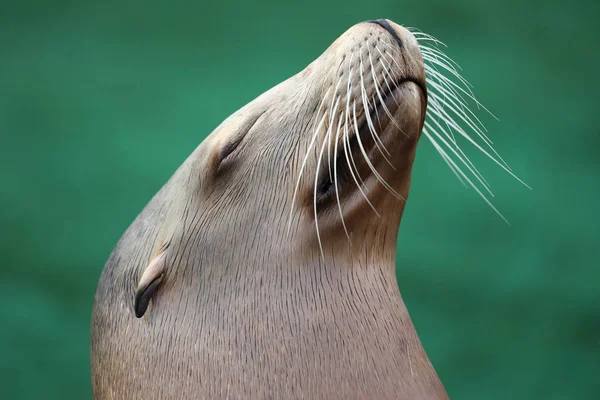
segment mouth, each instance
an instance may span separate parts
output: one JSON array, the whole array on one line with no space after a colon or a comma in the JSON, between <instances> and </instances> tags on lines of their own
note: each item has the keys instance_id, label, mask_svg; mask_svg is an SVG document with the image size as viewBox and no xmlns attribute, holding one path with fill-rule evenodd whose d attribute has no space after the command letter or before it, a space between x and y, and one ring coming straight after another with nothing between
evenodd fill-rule
<instances>
[{"instance_id":1,"label":"mouth","mask_svg":"<svg viewBox=\"0 0 600 400\"><path fill-rule=\"evenodd\" d=\"M337 147L337 152L332 150L329 154L325 153L322 162L323 167L318 176L316 191L317 206L322 208L335 203L336 195L341 197L350 190L367 179L370 167L374 167L382 161L393 164L394 158L393 149L387 148L385 144L400 136L408 138L409 134L402 128L404 111L408 107L412 107L403 96L406 90L416 90L422 106L426 105L427 97L427 88L424 83L414 78L409 77L380 85L380 91L367 103L369 107L363 107L362 103L357 105L362 111L356 110L354 118L348 122L348 127L340 135L340 141L331 145ZM419 130L420 132L424 118L424 112Z\"/></svg>"}]
</instances>

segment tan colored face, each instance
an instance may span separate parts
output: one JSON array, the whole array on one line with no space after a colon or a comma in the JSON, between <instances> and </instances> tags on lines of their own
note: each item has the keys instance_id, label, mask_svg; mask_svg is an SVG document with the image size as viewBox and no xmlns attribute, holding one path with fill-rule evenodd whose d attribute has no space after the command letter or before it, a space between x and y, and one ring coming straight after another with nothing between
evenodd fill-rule
<instances>
[{"instance_id":1,"label":"tan colored face","mask_svg":"<svg viewBox=\"0 0 600 400\"><path fill-rule=\"evenodd\" d=\"M277 264L281 260L316 258L353 260L358 252L371 251L389 256L393 264L395 240L408 191L416 146L424 122L427 100L423 62L417 41L409 31L387 20L359 23L342 35L316 60L299 73L263 94L227 119L196 149L172 179L177 182L161 234L154 256L160 263L154 263L141 280L137 293L142 293L162 276L174 250L183 246L186 251L201 253L185 255L201 266L244 262ZM232 253L246 256L234 261ZM348 246L357 241L361 246ZM179 269L176 264L167 269Z\"/></svg>"},{"instance_id":2,"label":"tan colored face","mask_svg":"<svg viewBox=\"0 0 600 400\"><path fill-rule=\"evenodd\" d=\"M316 60L298 74L265 93L225 121L206 141L212 155L210 186L211 195L221 197L224 202L240 202L241 214L252 219L252 226L268 226L279 234L308 231L318 243L317 231L330 230L355 231L353 214L363 209L370 217L389 213L389 203L405 201L408 191L408 181L416 144L423 126L427 100L423 62L417 41L408 30L387 20L359 23L342 35Z\"/></svg>"}]
</instances>

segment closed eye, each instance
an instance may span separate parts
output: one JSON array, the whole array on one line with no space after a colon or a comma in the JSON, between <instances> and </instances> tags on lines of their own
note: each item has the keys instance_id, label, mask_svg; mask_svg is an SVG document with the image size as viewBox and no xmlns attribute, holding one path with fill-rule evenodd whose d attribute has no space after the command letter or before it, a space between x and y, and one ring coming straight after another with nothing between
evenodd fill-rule
<instances>
[{"instance_id":1,"label":"closed eye","mask_svg":"<svg viewBox=\"0 0 600 400\"><path fill-rule=\"evenodd\" d=\"M257 122L264 114L264 112L256 115L251 118L246 119L236 130L231 136L227 142L223 145L219 151L218 162L219 167L230 160L241 143L248 133Z\"/></svg>"},{"instance_id":2,"label":"closed eye","mask_svg":"<svg viewBox=\"0 0 600 400\"><path fill-rule=\"evenodd\" d=\"M238 147L242 141L245 136L245 134L241 134L243 135L237 135L234 139L234 140L228 142L220 149L219 156L219 164L222 164Z\"/></svg>"}]
</instances>

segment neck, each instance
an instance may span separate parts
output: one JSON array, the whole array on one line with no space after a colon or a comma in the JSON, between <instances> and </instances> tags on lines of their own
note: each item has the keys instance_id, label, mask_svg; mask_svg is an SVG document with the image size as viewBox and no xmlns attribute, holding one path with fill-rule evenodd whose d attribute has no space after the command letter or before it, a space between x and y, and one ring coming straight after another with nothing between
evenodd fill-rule
<instances>
[{"instance_id":1,"label":"neck","mask_svg":"<svg viewBox=\"0 0 600 400\"><path fill-rule=\"evenodd\" d=\"M368 253L363 257L352 257L354 263L348 264L337 259L326 261L320 258L302 264L282 263L270 263L268 272L265 265L244 267L248 273L233 285L225 282L220 291L224 307L218 314L225 320L235 321L236 329L227 333L254 332L242 340L258 341L249 347L256 348L257 354L267 354L270 361L280 365L281 373L294 377L310 398L330 389L313 385L325 384L339 391L332 397L353 398L362 390L360 382L377 381L381 393L364 393L365 397L383 398L403 392L409 398L420 399L424 388L440 396L431 398L445 398L445 392L422 347L400 294L396 281L393 262L377 263ZM214 294L204 293L214 302Z\"/></svg>"},{"instance_id":2,"label":"neck","mask_svg":"<svg viewBox=\"0 0 600 400\"><path fill-rule=\"evenodd\" d=\"M397 285L394 262L376 262L367 253L363 260L357 257L352 265L321 265L312 271L312 278L304 277L302 281L310 284L312 291L308 295L302 314L305 321L299 323L310 335L311 349L323 355L325 368L338 368L342 365L351 371L352 378L358 381L371 379L375 376L383 380L380 396L366 395L382 398L388 393L404 393L409 398L420 398L422 388L427 387L439 394L439 398L445 398L445 392L420 342ZM343 375L349 372L338 371Z\"/></svg>"}]
</instances>

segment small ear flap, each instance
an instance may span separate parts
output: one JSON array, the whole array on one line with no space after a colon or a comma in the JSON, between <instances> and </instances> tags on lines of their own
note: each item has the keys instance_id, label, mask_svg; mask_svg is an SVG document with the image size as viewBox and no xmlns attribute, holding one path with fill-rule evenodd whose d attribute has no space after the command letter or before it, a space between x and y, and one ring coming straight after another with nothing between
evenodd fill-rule
<instances>
[{"instance_id":1,"label":"small ear flap","mask_svg":"<svg viewBox=\"0 0 600 400\"><path fill-rule=\"evenodd\" d=\"M143 273L138 285L135 293L134 308L136 317L141 318L147 310L150 300L155 293L163 279L166 266L166 253L164 250L153 259Z\"/></svg>"}]
</instances>

